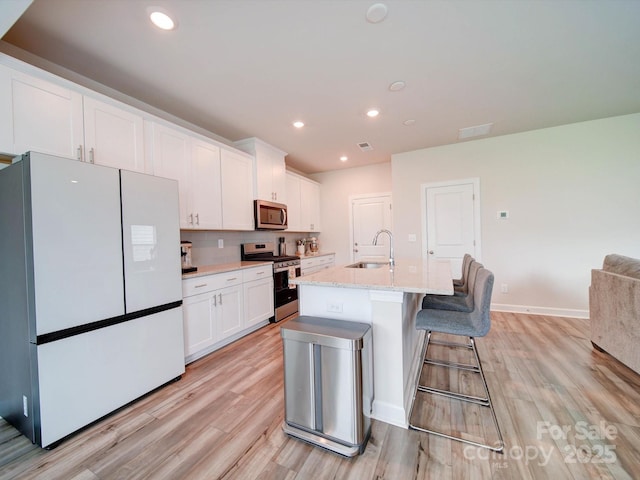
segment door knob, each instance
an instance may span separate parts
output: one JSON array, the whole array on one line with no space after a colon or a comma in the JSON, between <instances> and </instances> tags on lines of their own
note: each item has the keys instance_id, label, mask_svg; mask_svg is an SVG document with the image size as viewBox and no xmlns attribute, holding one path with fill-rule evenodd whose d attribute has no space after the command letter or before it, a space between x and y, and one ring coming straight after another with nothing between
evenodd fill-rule
<instances>
[{"instance_id":1,"label":"door knob","mask_svg":"<svg viewBox=\"0 0 640 480\"><path fill-rule=\"evenodd\" d=\"M434 252L433 250L429 250L428 252L431 256L432 254L433 256Z\"/></svg>"}]
</instances>

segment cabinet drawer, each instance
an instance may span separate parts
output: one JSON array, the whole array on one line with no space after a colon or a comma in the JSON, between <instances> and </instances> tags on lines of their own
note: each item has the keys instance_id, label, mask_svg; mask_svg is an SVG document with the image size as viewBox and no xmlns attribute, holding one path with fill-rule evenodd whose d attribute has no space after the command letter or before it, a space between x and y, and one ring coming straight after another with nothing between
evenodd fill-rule
<instances>
[{"instance_id":1,"label":"cabinet drawer","mask_svg":"<svg viewBox=\"0 0 640 480\"><path fill-rule=\"evenodd\" d=\"M246 269L242 270L243 281L246 282L268 278L271 278L273 274L273 268L271 264L261 267Z\"/></svg>"},{"instance_id":2,"label":"cabinet drawer","mask_svg":"<svg viewBox=\"0 0 640 480\"><path fill-rule=\"evenodd\" d=\"M217 274L202 276L183 280L183 297L188 297L194 295L227 287L241 284L243 279L241 271L235 270L235 271Z\"/></svg>"},{"instance_id":3,"label":"cabinet drawer","mask_svg":"<svg viewBox=\"0 0 640 480\"><path fill-rule=\"evenodd\" d=\"M303 258L305 259L301 259L301 268L304 269L310 268L319 265L319 258Z\"/></svg>"},{"instance_id":4,"label":"cabinet drawer","mask_svg":"<svg viewBox=\"0 0 640 480\"><path fill-rule=\"evenodd\" d=\"M319 265L323 265L330 264L334 263L334 255L327 255L319 257L318 258Z\"/></svg>"}]
</instances>

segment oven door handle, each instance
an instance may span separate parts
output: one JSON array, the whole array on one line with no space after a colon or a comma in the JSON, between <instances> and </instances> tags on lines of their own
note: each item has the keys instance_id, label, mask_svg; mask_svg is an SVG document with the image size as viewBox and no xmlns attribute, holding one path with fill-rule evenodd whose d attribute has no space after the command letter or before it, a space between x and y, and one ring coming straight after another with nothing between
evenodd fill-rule
<instances>
[{"instance_id":1,"label":"oven door handle","mask_svg":"<svg viewBox=\"0 0 640 480\"><path fill-rule=\"evenodd\" d=\"M299 268L299 265L292 265L288 266L279 268L274 268L274 273L280 273L289 271L292 268Z\"/></svg>"}]
</instances>

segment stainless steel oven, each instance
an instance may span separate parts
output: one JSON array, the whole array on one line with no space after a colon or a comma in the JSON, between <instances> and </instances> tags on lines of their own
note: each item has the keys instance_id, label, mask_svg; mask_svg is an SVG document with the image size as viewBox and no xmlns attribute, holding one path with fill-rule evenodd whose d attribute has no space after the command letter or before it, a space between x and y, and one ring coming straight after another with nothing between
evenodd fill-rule
<instances>
[{"instance_id":1,"label":"stainless steel oven","mask_svg":"<svg viewBox=\"0 0 640 480\"><path fill-rule=\"evenodd\" d=\"M278 322L298 312L298 295L296 286L290 284L290 280L300 275L300 259L296 256L280 256L275 254L275 244L271 242L266 242L262 243L249 243L241 245L241 257L243 261L273 261L274 288L274 299L275 313L272 321Z\"/></svg>"}]
</instances>

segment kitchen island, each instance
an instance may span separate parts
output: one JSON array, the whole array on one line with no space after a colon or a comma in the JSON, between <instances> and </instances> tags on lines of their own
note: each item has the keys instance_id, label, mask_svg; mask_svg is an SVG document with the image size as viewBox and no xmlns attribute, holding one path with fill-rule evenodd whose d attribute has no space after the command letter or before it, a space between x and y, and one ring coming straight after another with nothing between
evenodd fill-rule
<instances>
[{"instance_id":1,"label":"kitchen island","mask_svg":"<svg viewBox=\"0 0 640 480\"><path fill-rule=\"evenodd\" d=\"M425 333L415 329L415 317L425 294L453 294L451 267L449 260L398 259L393 267L388 264L362 264L362 269L345 266L335 267L310 275L290 280L298 286L300 315L314 316L366 323L373 327L373 365L374 397L372 417L388 423L407 428L421 349Z\"/></svg>"}]
</instances>

